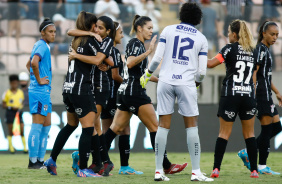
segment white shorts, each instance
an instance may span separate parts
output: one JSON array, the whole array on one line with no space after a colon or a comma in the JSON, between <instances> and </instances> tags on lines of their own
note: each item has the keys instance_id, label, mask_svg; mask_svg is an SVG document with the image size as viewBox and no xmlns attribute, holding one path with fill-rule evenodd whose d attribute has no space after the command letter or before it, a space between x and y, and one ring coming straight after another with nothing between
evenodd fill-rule
<instances>
[{"instance_id":1,"label":"white shorts","mask_svg":"<svg viewBox=\"0 0 282 184\"><path fill-rule=\"evenodd\" d=\"M160 81L158 82L157 91L157 111L159 115L165 115L172 114L174 111L174 107L176 98L177 96L179 110L178 111L180 115L187 117L198 116L199 114L197 100L197 89L195 86L179 85L171 85Z\"/></svg>"}]
</instances>

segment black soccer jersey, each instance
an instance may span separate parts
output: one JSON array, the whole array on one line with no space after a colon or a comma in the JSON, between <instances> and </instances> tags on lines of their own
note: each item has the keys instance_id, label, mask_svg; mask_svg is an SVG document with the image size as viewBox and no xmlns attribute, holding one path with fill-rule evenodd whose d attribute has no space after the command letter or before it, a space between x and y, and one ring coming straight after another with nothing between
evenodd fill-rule
<instances>
[{"instance_id":1,"label":"black soccer jersey","mask_svg":"<svg viewBox=\"0 0 282 184\"><path fill-rule=\"evenodd\" d=\"M123 62L119 50L114 47L113 46L111 55L112 57L114 62L114 66L110 68L107 72L110 83L110 92L111 90L110 98L116 98L117 91L120 85L121 84L117 82L112 79L112 74L111 69L115 68L119 68L119 74L122 78L123 76Z\"/></svg>"},{"instance_id":2,"label":"black soccer jersey","mask_svg":"<svg viewBox=\"0 0 282 184\"><path fill-rule=\"evenodd\" d=\"M222 86L221 92L221 96L233 96L237 95L254 97L253 73L256 67L257 51L249 52L244 51L237 41L236 43L228 44L224 47L223 47L219 53L221 54L224 60L226 68L226 76L223 81Z\"/></svg>"},{"instance_id":3,"label":"black soccer jersey","mask_svg":"<svg viewBox=\"0 0 282 184\"><path fill-rule=\"evenodd\" d=\"M106 72L99 70L100 69L96 66L94 66L94 69L92 73L91 73L94 80L94 87L98 89L100 92L109 91L110 89L110 85L108 76ZM100 52L104 53L107 56L105 57L109 57L112 51L113 43L112 39L108 37L105 37L101 43L97 42L100 44Z\"/></svg>"},{"instance_id":4,"label":"black soccer jersey","mask_svg":"<svg viewBox=\"0 0 282 184\"><path fill-rule=\"evenodd\" d=\"M124 80L119 89L120 92L125 95L136 95L143 94L145 93L145 89L141 87L140 82L140 77L144 74L148 64L148 60L146 57L144 60L130 69L127 68L126 62L124 64ZM136 57L146 52L146 50L143 43L139 40L136 38L132 38L129 42L126 47L126 52L125 57L126 61L129 56L134 56Z\"/></svg>"},{"instance_id":5,"label":"black soccer jersey","mask_svg":"<svg viewBox=\"0 0 282 184\"><path fill-rule=\"evenodd\" d=\"M65 81L63 85L63 93L67 93L79 95L88 95L92 94L92 81L91 76L90 74L93 69L92 67L93 65L85 63L77 59L76 59L69 62L68 70L67 75ZM76 52L83 55L91 56L96 55L98 47L100 46L96 40L89 36L86 43L82 45L82 44L77 48ZM62 61L60 62L64 62L66 61Z\"/></svg>"},{"instance_id":6,"label":"black soccer jersey","mask_svg":"<svg viewBox=\"0 0 282 184\"><path fill-rule=\"evenodd\" d=\"M259 62L256 64L260 65L259 69L257 72L257 83L256 94L259 98L261 96L269 101L271 98L272 94L271 89L272 71L272 67L273 61L268 47L262 43L259 43L256 48L258 52L257 61Z\"/></svg>"}]
</instances>

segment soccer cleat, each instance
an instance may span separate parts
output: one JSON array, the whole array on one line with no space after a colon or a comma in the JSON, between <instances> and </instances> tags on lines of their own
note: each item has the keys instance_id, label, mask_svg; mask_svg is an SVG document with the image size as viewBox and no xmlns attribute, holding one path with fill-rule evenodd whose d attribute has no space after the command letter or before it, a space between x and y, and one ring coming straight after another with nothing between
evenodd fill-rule
<instances>
[{"instance_id":1,"label":"soccer cleat","mask_svg":"<svg viewBox=\"0 0 282 184\"><path fill-rule=\"evenodd\" d=\"M159 172L155 172L155 176L154 181L170 181L170 179L163 174L162 174Z\"/></svg>"},{"instance_id":2,"label":"soccer cleat","mask_svg":"<svg viewBox=\"0 0 282 184\"><path fill-rule=\"evenodd\" d=\"M9 150L11 154L15 154L15 150L13 146L11 146L10 148L9 146Z\"/></svg>"},{"instance_id":3,"label":"soccer cleat","mask_svg":"<svg viewBox=\"0 0 282 184\"><path fill-rule=\"evenodd\" d=\"M246 149L243 149L238 152L238 157L240 157L244 164L244 166L245 166L250 170L251 170L250 165L250 164L247 152L246 153Z\"/></svg>"},{"instance_id":4,"label":"soccer cleat","mask_svg":"<svg viewBox=\"0 0 282 184\"><path fill-rule=\"evenodd\" d=\"M40 169L45 169L48 168L44 165L44 161L40 162L41 161L37 160L37 163L41 166Z\"/></svg>"},{"instance_id":5,"label":"soccer cleat","mask_svg":"<svg viewBox=\"0 0 282 184\"><path fill-rule=\"evenodd\" d=\"M136 175L134 174L140 175L144 173L141 171L137 171L131 167L129 166L121 166L119 172L119 174L130 175Z\"/></svg>"},{"instance_id":6,"label":"soccer cleat","mask_svg":"<svg viewBox=\"0 0 282 184\"><path fill-rule=\"evenodd\" d=\"M164 169L165 174L173 174L178 173L182 171L187 167L188 163L183 163L185 164L180 165L182 164L171 164L170 168L166 169Z\"/></svg>"},{"instance_id":7,"label":"soccer cleat","mask_svg":"<svg viewBox=\"0 0 282 184\"><path fill-rule=\"evenodd\" d=\"M206 177L205 175L201 174L202 175L197 175L193 173L192 173L191 177L191 181L204 181L209 182L214 181L214 179Z\"/></svg>"},{"instance_id":8,"label":"soccer cleat","mask_svg":"<svg viewBox=\"0 0 282 184\"><path fill-rule=\"evenodd\" d=\"M77 177L102 177L102 176L98 174L93 172L92 169L86 169L88 168L81 170L80 168L77 173Z\"/></svg>"},{"instance_id":9,"label":"soccer cleat","mask_svg":"<svg viewBox=\"0 0 282 184\"><path fill-rule=\"evenodd\" d=\"M109 175L110 171L112 171L114 167L114 165L111 161L110 163L105 163L104 166L102 174L102 176L109 176L110 174Z\"/></svg>"},{"instance_id":10,"label":"soccer cleat","mask_svg":"<svg viewBox=\"0 0 282 184\"><path fill-rule=\"evenodd\" d=\"M39 162L33 163L32 163L29 159L28 169L39 169L43 166L38 163Z\"/></svg>"},{"instance_id":11,"label":"soccer cleat","mask_svg":"<svg viewBox=\"0 0 282 184\"><path fill-rule=\"evenodd\" d=\"M255 170L252 172L251 173L250 177L253 178L259 178L259 176L256 170Z\"/></svg>"},{"instance_id":12,"label":"soccer cleat","mask_svg":"<svg viewBox=\"0 0 282 184\"><path fill-rule=\"evenodd\" d=\"M219 172L221 172L217 169L219 168L215 168L212 172L210 176L212 178L218 178L219 176Z\"/></svg>"},{"instance_id":13,"label":"soccer cleat","mask_svg":"<svg viewBox=\"0 0 282 184\"><path fill-rule=\"evenodd\" d=\"M44 162L44 166L48 167L47 168L47 171L52 175L57 175L56 166L57 168L56 163L52 158L51 156L49 159L48 159Z\"/></svg>"},{"instance_id":14,"label":"soccer cleat","mask_svg":"<svg viewBox=\"0 0 282 184\"><path fill-rule=\"evenodd\" d=\"M266 167L266 168L259 170L258 171L259 174L273 175L280 175L280 173L272 171L270 167Z\"/></svg>"},{"instance_id":15,"label":"soccer cleat","mask_svg":"<svg viewBox=\"0 0 282 184\"><path fill-rule=\"evenodd\" d=\"M103 165L101 165L91 164L88 168L88 169L92 169L94 173L100 173L98 172L102 169Z\"/></svg>"},{"instance_id":16,"label":"soccer cleat","mask_svg":"<svg viewBox=\"0 0 282 184\"><path fill-rule=\"evenodd\" d=\"M74 174L78 174L77 173L79 169L79 153L80 152L76 151L71 154L73 155L71 155L73 160L72 169L74 173Z\"/></svg>"}]
</instances>

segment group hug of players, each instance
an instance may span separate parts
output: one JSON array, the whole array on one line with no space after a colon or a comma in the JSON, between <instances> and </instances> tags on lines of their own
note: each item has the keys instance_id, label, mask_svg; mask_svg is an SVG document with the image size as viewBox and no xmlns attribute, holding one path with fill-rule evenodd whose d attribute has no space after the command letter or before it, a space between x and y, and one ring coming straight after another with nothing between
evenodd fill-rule
<instances>
[{"instance_id":1,"label":"group hug of players","mask_svg":"<svg viewBox=\"0 0 282 184\"><path fill-rule=\"evenodd\" d=\"M109 176L114 166L109 157L108 151L114 138L119 135L119 144L121 164L119 174L143 174L143 172L134 170L128 163L130 151L129 137L130 133L129 123L132 115L137 115L150 132L151 143L155 153L156 160L155 181L170 181L164 174L173 174L183 171L188 164L172 164L169 160L165 149L173 111L175 99L178 99L179 112L184 118L185 129L187 133L187 143L191 159L192 170L191 181L212 181L219 176L220 168L232 127L238 113L242 123L243 134L246 144L246 148L237 153L251 172L251 178L258 178L259 174L280 174L273 171L265 164L269 153L270 139L282 131L278 113L272 100L271 90L275 92L280 105L282 105L282 98L279 92L272 82L271 78L273 61L268 48L274 44L278 37L279 29L275 22L267 21L261 26L257 46L255 46L251 33L243 20L235 20L229 25L228 34L230 43L223 47L219 53L212 59L207 58L208 43L204 35L194 27L201 22L202 12L199 6L194 3L184 3L180 11L180 24L168 26L161 33L157 49L149 66L147 56L155 49L156 36L151 39L153 31L153 24L149 17L135 15L131 31L137 35L127 43L124 63L116 46L122 42L123 34L121 25L106 16L97 17L92 13L81 11L76 19L76 29L69 30L68 34L74 37L69 54L69 65L67 75L63 87L63 99L67 112L67 124L59 133L57 137L49 159L44 162L48 172L52 175L57 175L56 166L57 157L68 139L80 122L82 127L82 133L79 141L78 152L72 153L73 163L72 167L75 174L79 177L96 177ZM206 73L206 69L215 67L224 62L226 67L226 76L222 84L221 96L219 104L218 115L220 122L219 136L216 140L213 171L209 178L200 171L200 159L201 147L198 133L197 118L199 114L197 102L197 88L203 80ZM157 95L157 110L159 117L159 123L150 98L146 93L146 85L149 80L153 82L158 82ZM261 123L261 133L255 140L254 129L254 123L256 113ZM40 26L41 31L47 32L55 26L47 18ZM34 80L41 81L41 85L50 85L51 81L43 78L45 74L40 74L41 79ZM152 75L162 61L159 78ZM30 161L29 169L35 169L43 166ZM92 158L92 165L86 166L91 152ZM145 49L144 43L149 41L149 49ZM259 164L257 167L257 148L259 152ZM42 55L34 53L41 59L38 65L42 63ZM36 75L34 71L30 69L32 81L32 75ZM103 121L101 129L100 117Z\"/></svg>"}]
</instances>

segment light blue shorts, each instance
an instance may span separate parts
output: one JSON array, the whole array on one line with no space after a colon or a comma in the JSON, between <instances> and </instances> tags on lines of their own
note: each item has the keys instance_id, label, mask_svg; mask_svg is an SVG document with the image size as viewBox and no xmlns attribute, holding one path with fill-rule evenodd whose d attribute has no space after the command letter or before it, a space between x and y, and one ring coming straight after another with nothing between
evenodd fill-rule
<instances>
[{"instance_id":1,"label":"light blue shorts","mask_svg":"<svg viewBox=\"0 0 282 184\"><path fill-rule=\"evenodd\" d=\"M52 106L50 93L42 93L31 91L29 91L29 103L30 113L33 114L40 114L44 116L47 116L47 114L52 112Z\"/></svg>"}]
</instances>

